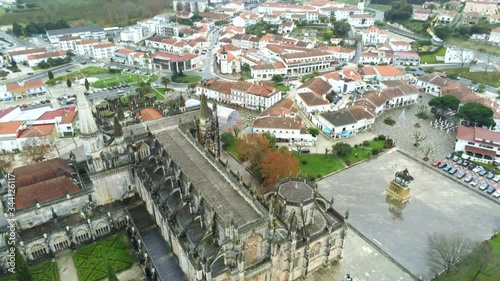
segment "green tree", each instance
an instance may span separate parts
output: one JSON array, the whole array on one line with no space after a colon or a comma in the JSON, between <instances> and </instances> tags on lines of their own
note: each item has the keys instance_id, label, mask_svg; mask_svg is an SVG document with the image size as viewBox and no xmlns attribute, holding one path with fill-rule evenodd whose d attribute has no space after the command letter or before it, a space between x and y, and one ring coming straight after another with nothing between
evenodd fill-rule
<instances>
[{"instance_id":1,"label":"green tree","mask_svg":"<svg viewBox=\"0 0 500 281\"><path fill-rule=\"evenodd\" d=\"M168 88L168 86L171 82L171 80L167 77L162 77L161 82L161 84L165 86L165 88Z\"/></svg>"},{"instance_id":2,"label":"green tree","mask_svg":"<svg viewBox=\"0 0 500 281\"><path fill-rule=\"evenodd\" d=\"M469 102L461 107L457 115L458 117L462 118L467 121L474 123L475 126L480 126L493 127L497 124L493 120L493 110L486 106L482 104L474 102Z\"/></svg>"},{"instance_id":3,"label":"green tree","mask_svg":"<svg viewBox=\"0 0 500 281\"><path fill-rule=\"evenodd\" d=\"M274 75L273 75L271 80L276 83L279 84L277 83L282 83L283 81L284 80L282 75L278 75L276 74Z\"/></svg>"},{"instance_id":4,"label":"green tree","mask_svg":"<svg viewBox=\"0 0 500 281\"><path fill-rule=\"evenodd\" d=\"M410 4L405 0L401 0L399 1L393 2L391 5L391 9L387 10L384 14L384 18L388 21L398 21L405 20L411 18L412 12L413 14L413 8L411 4Z\"/></svg>"},{"instance_id":5,"label":"green tree","mask_svg":"<svg viewBox=\"0 0 500 281\"><path fill-rule=\"evenodd\" d=\"M29 269L27 265L24 257L16 247L15 250L15 272L16 280L19 281L33 281L33 278ZM8 243L7 236L5 236L5 238L7 245L9 245Z\"/></svg>"},{"instance_id":6,"label":"green tree","mask_svg":"<svg viewBox=\"0 0 500 281\"><path fill-rule=\"evenodd\" d=\"M16 22L14 22L12 26L12 30L14 34L14 35L18 37L23 35L23 27L19 24Z\"/></svg>"},{"instance_id":7,"label":"green tree","mask_svg":"<svg viewBox=\"0 0 500 281\"><path fill-rule=\"evenodd\" d=\"M348 20L344 20L340 21L334 21L333 24L333 30L336 37L346 37L351 29L350 24L346 21Z\"/></svg>"},{"instance_id":8,"label":"green tree","mask_svg":"<svg viewBox=\"0 0 500 281\"><path fill-rule=\"evenodd\" d=\"M231 146L235 141L236 143L237 139L233 134L232 132L223 132L225 133L221 134L221 138L220 139L224 146L225 147Z\"/></svg>"},{"instance_id":9,"label":"green tree","mask_svg":"<svg viewBox=\"0 0 500 281\"><path fill-rule=\"evenodd\" d=\"M111 264L109 262L108 264L108 281L119 281L119 279L118 279L114 270Z\"/></svg>"},{"instance_id":10,"label":"green tree","mask_svg":"<svg viewBox=\"0 0 500 281\"><path fill-rule=\"evenodd\" d=\"M52 71L48 71L48 77L49 79L53 79L54 77L54 75Z\"/></svg>"},{"instance_id":11,"label":"green tree","mask_svg":"<svg viewBox=\"0 0 500 281\"><path fill-rule=\"evenodd\" d=\"M84 83L85 87L87 91L90 89L90 85L87 79L88 78L85 78Z\"/></svg>"},{"instance_id":12,"label":"green tree","mask_svg":"<svg viewBox=\"0 0 500 281\"><path fill-rule=\"evenodd\" d=\"M276 146L276 137L274 135L269 132L266 132L262 133L263 138L264 137L268 140L269 144L269 148L274 149Z\"/></svg>"},{"instance_id":13,"label":"green tree","mask_svg":"<svg viewBox=\"0 0 500 281\"><path fill-rule=\"evenodd\" d=\"M319 129L313 127L309 127L311 128L308 128L308 132L311 136L315 137L319 135L320 132Z\"/></svg>"},{"instance_id":14,"label":"green tree","mask_svg":"<svg viewBox=\"0 0 500 281\"><path fill-rule=\"evenodd\" d=\"M68 78L66 82L66 83L69 89L70 87L71 89L72 83L72 81Z\"/></svg>"},{"instance_id":15,"label":"green tree","mask_svg":"<svg viewBox=\"0 0 500 281\"><path fill-rule=\"evenodd\" d=\"M352 152L352 148L349 144L341 142L338 142L332 147L336 154L340 156L344 156L348 155Z\"/></svg>"},{"instance_id":16,"label":"green tree","mask_svg":"<svg viewBox=\"0 0 500 281\"><path fill-rule=\"evenodd\" d=\"M431 111L437 118L443 117L444 112L447 110L451 110L455 111L459 109L458 108L460 101L457 97L449 95L445 95L440 97L436 97L432 99L428 102L428 105L431 106Z\"/></svg>"},{"instance_id":17,"label":"green tree","mask_svg":"<svg viewBox=\"0 0 500 281\"><path fill-rule=\"evenodd\" d=\"M244 63L241 67L241 71L244 72L249 73L251 70L250 65L248 63Z\"/></svg>"},{"instance_id":18,"label":"green tree","mask_svg":"<svg viewBox=\"0 0 500 281\"><path fill-rule=\"evenodd\" d=\"M323 37L325 41L329 41L333 36L333 30L329 29L327 30L326 30L323 36Z\"/></svg>"}]
</instances>

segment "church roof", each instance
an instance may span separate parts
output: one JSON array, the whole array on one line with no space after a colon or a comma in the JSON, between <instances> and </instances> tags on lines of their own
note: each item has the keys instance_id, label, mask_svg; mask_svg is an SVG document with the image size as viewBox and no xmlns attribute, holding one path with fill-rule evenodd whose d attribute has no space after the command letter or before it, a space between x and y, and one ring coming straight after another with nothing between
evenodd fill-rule
<instances>
[{"instance_id":1,"label":"church roof","mask_svg":"<svg viewBox=\"0 0 500 281\"><path fill-rule=\"evenodd\" d=\"M66 196L66 194L70 194L75 193L80 191L80 188L69 178L65 176L61 176L56 178L40 182L30 185L18 188L17 193L15 198L16 208L18 210L33 206L39 203L43 203L59 198Z\"/></svg>"},{"instance_id":2,"label":"church roof","mask_svg":"<svg viewBox=\"0 0 500 281\"><path fill-rule=\"evenodd\" d=\"M12 172L15 178L16 182L16 188L19 188L28 185L34 184L38 182L42 182L51 179L65 175L66 176L70 176L74 171L63 159L59 158L53 159L16 168Z\"/></svg>"}]
</instances>

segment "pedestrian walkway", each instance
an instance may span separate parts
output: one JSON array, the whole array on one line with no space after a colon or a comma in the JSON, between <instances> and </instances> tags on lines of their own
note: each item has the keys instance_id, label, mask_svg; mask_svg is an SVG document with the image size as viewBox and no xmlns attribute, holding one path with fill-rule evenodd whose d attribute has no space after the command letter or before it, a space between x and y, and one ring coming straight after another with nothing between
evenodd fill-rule
<instances>
[{"instance_id":1,"label":"pedestrian walkway","mask_svg":"<svg viewBox=\"0 0 500 281\"><path fill-rule=\"evenodd\" d=\"M55 253L55 258L59 274L59 279L62 280L78 280L78 277L75 265L73 259L73 254L72 250L68 249Z\"/></svg>"}]
</instances>

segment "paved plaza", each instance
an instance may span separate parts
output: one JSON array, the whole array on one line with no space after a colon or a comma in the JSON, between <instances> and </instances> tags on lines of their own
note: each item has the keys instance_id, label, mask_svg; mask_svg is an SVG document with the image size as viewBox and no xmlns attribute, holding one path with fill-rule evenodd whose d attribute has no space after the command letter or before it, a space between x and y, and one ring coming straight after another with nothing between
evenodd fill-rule
<instances>
[{"instance_id":1,"label":"paved plaza","mask_svg":"<svg viewBox=\"0 0 500 281\"><path fill-rule=\"evenodd\" d=\"M430 166L425 166L404 155L396 150L392 150L387 153L322 180L318 182L319 192L328 199L335 197L335 207L341 214L350 209L349 223L357 229L411 272L426 279L430 279L432 275L428 268L425 255L426 243L429 234L434 232L441 233L463 232L474 240L482 241L490 238L494 232L500 230L500 206L486 199L456 182L442 175ZM397 171L401 171L406 168L415 179L411 184L411 200L405 204L398 204L387 198L385 189Z\"/></svg>"},{"instance_id":2,"label":"paved plaza","mask_svg":"<svg viewBox=\"0 0 500 281\"><path fill-rule=\"evenodd\" d=\"M422 149L431 146L434 150L429 156L430 159L441 159L454 149L454 144L456 136L456 132L451 132L447 133L430 125L431 121L435 118L430 112L430 108L427 109L429 119L423 120L415 116L419 112L418 105L427 105L429 100L434 97L422 92L422 98L415 104L406 107L402 107L388 110L376 119L375 123L370 131L376 135L383 134L391 138L396 141L396 146L400 149L420 159L424 157ZM423 136L427 136L427 139L423 141L419 147L414 146L415 140L414 133L418 131ZM397 123L392 126L383 123L383 120L390 115ZM415 126L416 122L420 125L420 129Z\"/></svg>"}]
</instances>

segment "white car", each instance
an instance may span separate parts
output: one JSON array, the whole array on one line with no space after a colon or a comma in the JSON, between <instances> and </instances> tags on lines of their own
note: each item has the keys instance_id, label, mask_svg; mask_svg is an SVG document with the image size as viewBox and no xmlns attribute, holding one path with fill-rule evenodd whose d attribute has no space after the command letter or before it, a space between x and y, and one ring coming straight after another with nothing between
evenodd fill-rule
<instances>
[{"instance_id":1,"label":"white car","mask_svg":"<svg viewBox=\"0 0 500 281\"><path fill-rule=\"evenodd\" d=\"M474 171L472 172L476 172L477 173L483 170L483 167L482 166L478 166L472 170Z\"/></svg>"},{"instance_id":2,"label":"white car","mask_svg":"<svg viewBox=\"0 0 500 281\"><path fill-rule=\"evenodd\" d=\"M500 191L497 191L492 194L494 196L492 197L499 198L500 198Z\"/></svg>"},{"instance_id":3,"label":"white car","mask_svg":"<svg viewBox=\"0 0 500 281\"><path fill-rule=\"evenodd\" d=\"M476 186L480 183L479 182L476 178L475 180L473 180L470 184L475 187Z\"/></svg>"},{"instance_id":4,"label":"white car","mask_svg":"<svg viewBox=\"0 0 500 281\"><path fill-rule=\"evenodd\" d=\"M500 175L496 175L493 179L493 181L498 182L500 181Z\"/></svg>"}]
</instances>

